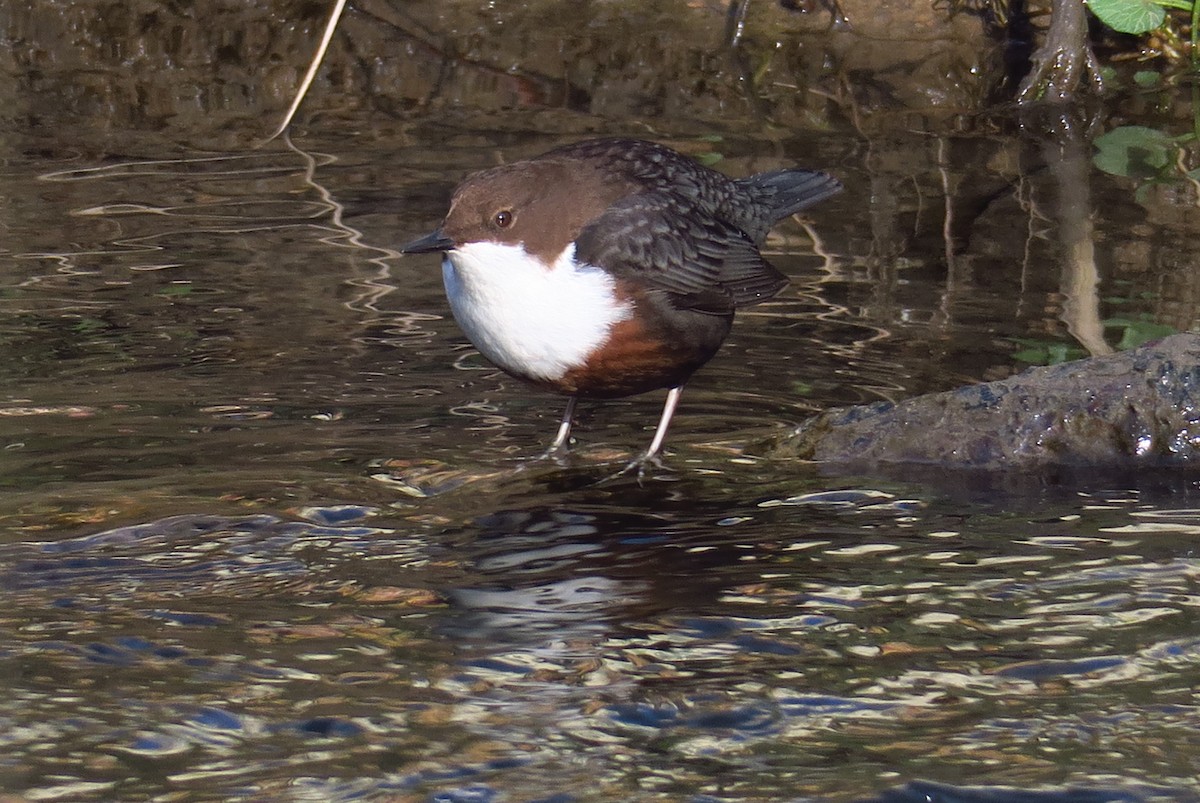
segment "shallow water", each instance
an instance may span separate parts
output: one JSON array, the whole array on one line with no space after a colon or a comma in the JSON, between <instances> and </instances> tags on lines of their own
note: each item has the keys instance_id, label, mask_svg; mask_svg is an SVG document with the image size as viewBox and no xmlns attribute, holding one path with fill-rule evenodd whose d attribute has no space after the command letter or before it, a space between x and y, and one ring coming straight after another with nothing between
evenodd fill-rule
<instances>
[{"instance_id":1,"label":"shallow water","mask_svg":"<svg viewBox=\"0 0 1200 803\"><path fill-rule=\"evenodd\" d=\"M1195 184L1168 180L1147 189L1095 170L1087 137L1038 135L1007 116L902 116L784 131L749 118L718 139L695 133L710 107L674 100L696 116L598 120L545 116L547 100L452 127L434 110L343 108L310 118L290 146L214 146L211 118L150 124L112 112L107 129L71 100L4 121L0 282L0 640L0 789L28 800L1085 800L1200 799L1199 492L1190 476L836 476L767 455L771 441L817 409L936 391L1194 325L1197 315ZM738 174L796 163L833 170L846 192L776 231L767 250L794 283L776 300L742 314L726 347L685 392L665 465L644 479L608 477L648 439L662 399L652 396L584 406L573 463L523 465L552 435L562 402L499 375L468 347L447 314L435 258L399 258L393 248L434 225L463 173L577 138L579 129L655 137ZM1156 124L1176 134L1192 100L1186 88L1157 95ZM1100 122L1114 126L1150 101L1138 95ZM249 123L226 137L253 140Z\"/></svg>"}]
</instances>

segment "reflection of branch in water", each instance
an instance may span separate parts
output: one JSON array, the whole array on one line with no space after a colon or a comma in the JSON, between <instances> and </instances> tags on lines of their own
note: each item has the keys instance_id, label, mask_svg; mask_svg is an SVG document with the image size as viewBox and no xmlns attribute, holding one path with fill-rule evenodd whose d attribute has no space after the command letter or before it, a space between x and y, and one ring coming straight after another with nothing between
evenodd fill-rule
<instances>
[{"instance_id":1,"label":"reflection of branch in water","mask_svg":"<svg viewBox=\"0 0 1200 803\"><path fill-rule=\"evenodd\" d=\"M395 250L366 243L362 232L344 223L345 208L317 178L317 169L337 161L332 155L302 151L285 135L282 142L303 161L298 177L318 195L315 199L278 198L203 202L184 205L108 204L73 210L72 215L108 218L157 216L191 222L186 228L156 228L151 234L114 238L107 248L85 251L28 253L15 255L21 258L51 260L55 267L53 275L86 275L100 270L78 266L79 257L122 259L138 254L165 253L157 241L182 233L228 235L296 229L321 233L318 242L340 248L350 248L366 255L365 262L372 267L365 277L350 279L347 283L363 291L345 305L356 312L369 311L373 317L369 324L384 320L389 331L401 337L423 333L422 323L442 319L436 314L402 310L381 312L376 302L396 287L378 281L388 275L388 260L400 256ZM251 177L278 176L290 179L297 176L297 165L288 157L285 165L281 154L259 151L254 153L138 161L57 171L40 175L38 180L50 182L121 181L136 177L246 181ZM125 270L157 270L180 266L175 262L159 261L121 267ZM33 277L29 283L43 281L49 277Z\"/></svg>"},{"instance_id":2,"label":"reflection of branch in water","mask_svg":"<svg viewBox=\"0 0 1200 803\"><path fill-rule=\"evenodd\" d=\"M171 159L142 160L49 172L38 176L38 181L65 182L88 180L102 180L140 176L164 176L243 177L249 174L288 174L294 169L291 165L280 165L272 154L224 154L226 155L187 157Z\"/></svg>"},{"instance_id":3,"label":"reflection of branch in water","mask_svg":"<svg viewBox=\"0 0 1200 803\"><path fill-rule=\"evenodd\" d=\"M1112 353L1113 349L1104 340L1099 308L1099 275L1096 263L1090 203L1090 162L1085 151L1083 138L1074 126L1058 131L1058 136L1046 142L1044 149L1045 160L1057 184L1058 196L1058 230L1064 258L1061 289L1064 296L1062 316L1069 332L1094 356Z\"/></svg>"},{"instance_id":4,"label":"reflection of branch in water","mask_svg":"<svg viewBox=\"0 0 1200 803\"><path fill-rule=\"evenodd\" d=\"M946 137L940 135L937 140L937 169L941 182L943 206L943 215L941 232L946 263L946 279L944 288L940 298L936 324L940 327L947 327L953 321L953 311L961 283L958 273L958 266L955 232L955 188L949 165L948 144Z\"/></svg>"},{"instance_id":5,"label":"reflection of branch in water","mask_svg":"<svg viewBox=\"0 0 1200 803\"><path fill-rule=\"evenodd\" d=\"M832 273L838 265L838 260L836 254L830 252L826 246L823 238L812 223L805 220L800 220L800 225L811 240L813 253L817 256L821 257L824 261L822 268L827 273Z\"/></svg>"},{"instance_id":6,"label":"reflection of branch in water","mask_svg":"<svg viewBox=\"0 0 1200 803\"><path fill-rule=\"evenodd\" d=\"M288 148L301 157L305 165L303 181L317 192L330 214L330 222L335 229L343 235L323 239L322 241L335 246L346 245L382 254L367 261L385 271L387 267L383 260L400 257L400 252L385 247L370 245L364 242L362 232L346 224L343 218L346 208L316 179L316 171L319 166L336 161L336 157L326 156L325 161L318 161L317 157L325 155L305 151L293 143L285 133L283 140Z\"/></svg>"},{"instance_id":7,"label":"reflection of branch in water","mask_svg":"<svg viewBox=\"0 0 1200 803\"><path fill-rule=\"evenodd\" d=\"M1185 181L1191 184L1196 207L1200 207L1200 179L1193 177L1193 171L1188 159L1188 150L1180 146L1177 150L1176 159L1176 168ZM1200 116L1200 105L1194 97L1193 102L1196 108L1196 113ZM1200 136L1200 123L1198 123L1196 133ZM1200 87L1193 87L1194 96Z\"/></svg>"},{"instance_id":8,"label":"reflection of branch in water","mask_svg":"<svg viewBox=\"0 0 1200 803\"><path fill-rule=\"evenodd\" d=\"M278 230L287 227L312 227L309 223L265 224L250 223L255 219L314 220L327 212L327 204L292 200L255 202L238 199L185 205L156 205L124 202L101 204L71 211L72 216L109 219L154 216L204 222L204 226L189 225L186 229L168 229L141 236L124 236L111 240L107 247L84 250L34 252L15 254L15 258L51 261L54 266L53 274L30 276L22 286L31 286L48 281L53 276L90 275L101 273L107 263L119 262L124 270L145 272L180 267L183 263L166 259L167 248L154 242L185 231L189 234L209 233L221 235ZM51 183L98 182L126 183L131 179L146 177L244 180L248 176L286 176L295 172L295 165L279 165L276 155L256 153L252 154L205 156L134 161L53 171L36 176L38 180ZM138 264L127 264L132 257L148 260ZM86 268L79 264L85 257L89 264ZM151 254L163 258L153 262Z\"/></svg>"},{"instance_id":9,"label":"reflection of branch in water","mask_svg":"<svg viewBox=\"0 0 1200 803\"><path fill-rule=\"evenodd\" d=\"M413 334L420 330L419 323L442 319L440 315L410 311L381 311L378 306L378 301L396 289L394 285L380 281L388 276L389 266L387 261L402 256L397 250L366 243L362 232L344 222L345 208L324 185L317 180L316 169L329 161L319 162L317 158L320 154L311 154L296 146L285 132L283 141L289 149L301 157L305 165L303 181L315 190L330 212L329 223L338 234L320 240L329 245L358 249L369 254L366 263L376 268L373 272L360 278L346 280L348 284L363 291L346 303L347 308L360 312L366 312L388 319L390 330L399 335Z\"/></svg>"},{"instance_id":10,"label":"reflection of branch in water","mask_svg":"<svg viewBox=\"0 0 1200 803\"><path fill-rule=\"evenodd\" d=\"M1021 258L1020 293L1016 313L1018 320L1026 315L1025 306L1029 295L1031 267L1035 264L1033 253L1034 244L1045 239L1045 224L1052 219L1047 214L1043 213L1035 195L1033 184L1022 174L1017 183L1014 193L1019 206L1026 214L1027 223Z\"/></svg>"}]
</instances>

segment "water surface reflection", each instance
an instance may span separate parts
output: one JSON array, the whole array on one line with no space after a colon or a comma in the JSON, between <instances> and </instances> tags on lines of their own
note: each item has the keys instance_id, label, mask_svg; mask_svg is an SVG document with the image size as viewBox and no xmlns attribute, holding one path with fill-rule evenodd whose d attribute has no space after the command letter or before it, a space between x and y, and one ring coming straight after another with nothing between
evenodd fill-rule
<instances>
[{"instance_id":1,"label":"water surface reflection","mask_svg":"<svg viewBox=\"0 0 1200 803\"><path fill-rule=\"evenodd\" d=\"M888 777L931 777L967 784L983 760L993 783L1030 787L1107 779L1109 785L1161 784L1189 790L1199 769L1191 752L1162 749L1198 728L1193 686L1200 644L1189 625L1197 604L1194 548L1200 513L1121 491L1048 501L1035 518L903 494L898 486L762 496L738 503L748 476L674 483L671 503L648 514L638 485L568 493L562 506L509 508L455 523L424 523L380 509L309 508L303 518L184 516L48 542L12 543L0 552L9 615L4 659L10 684L8 753L23 757L22 782L43 788L52 776L61 796L93 800L215 788L269 796L297 784L304 800L465 789L537 800L550 777L574 799L637 799L689 788L709 795L844 798L888 785ZM107 758L80 765L69 758L81 752ZM49 753L33 749L50 738L62 747ZM1125 771L1112 774L1113 751Z\"/></svg>"}]
</instances>

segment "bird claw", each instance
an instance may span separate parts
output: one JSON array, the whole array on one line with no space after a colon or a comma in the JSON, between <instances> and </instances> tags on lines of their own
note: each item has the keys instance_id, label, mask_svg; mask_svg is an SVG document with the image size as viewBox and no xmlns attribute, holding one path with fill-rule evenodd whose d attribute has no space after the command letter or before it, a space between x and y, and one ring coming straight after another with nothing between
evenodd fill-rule
<instances>
[{"instance_id":1,"label":"bird claw","mask_svg":"<svg viewBox=\"0 0 1200 803\"><path fill-rule=\"evenodd\" d=\"M546 460L551 461L560 466L566 465L571 454L571 449L567 443L556 443L547 448L542 454L534 459L539 461Z\"/></svg>"},{"instance_id":2,"label":"bird claw","mask_svg":"<svg viewBox=\"0 0 1200 803\"><path fill-rule=\"evenodd\" d=\"M523 471L546 462L550 462L560 468L567 466L570 458L570 450L566 444L557 444L551 446L539 455L522 460L516 467L516 471Z\"/></svg>"},{"instance_id":3,"label":"bird claw","mask_svg":"<svg viewBox=\"0 0 1200 803\"><path fill-rule=\"evenodd\" d=\"M647 466L660 470L667 470L659 454L646 452L628 463L618 472L602 480L597 484L603 484L617 480L636 471L637 484L642 485L647 473Z\"/></svg>"}]
</instances>

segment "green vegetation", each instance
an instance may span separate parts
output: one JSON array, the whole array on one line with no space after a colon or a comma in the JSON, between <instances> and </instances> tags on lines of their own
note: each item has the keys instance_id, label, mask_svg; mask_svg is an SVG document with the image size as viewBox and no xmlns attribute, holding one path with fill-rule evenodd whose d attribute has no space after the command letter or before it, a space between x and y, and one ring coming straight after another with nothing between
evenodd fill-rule
<instances>
[{"instance_id":1,"label":"green vegetation","mask_svg":"<svg viewBox=\"0 0 1200 803\"><path fill-rule=\"evenodd\" d=\"M1053 365L1080 359L1087 356L1087 352L1081 347L1072 342L1065 342L1060 340L1029 338L1011 338L1012 342L1020 348L1012 355L1015 360L1031 365Z\"/></svg>"},{"instance_id":2,"label":"green vegetation","mask_svg":"<svg viewBox=\"0 0 1200 803\"><path fill-rule=\"evenodd\" d=\"M1125 350L1135 348L1153 340L1168 336L1177 333L1174 328L1154 321L1148 315L1135 318L1115 317L1107 319L1103 322L1106 330L1114 330L1121 334L1115 345L1116 350Z\"/></svg>"},{"instance_id":3,"label":"green vegetation","mask_svg":"<svg viewBox=\"0 0 1200 803\"><path fill-rule=\"evenodd\" d=\"M1174 334L1178 331L1172 327L1155 322L1150 314L1142 314L1135 317L1114 317L1103 320L1103 325L1106 331L1106 341L1119 351L1135 348L1148 342ZM1012 354L1013 360L1030 365L1054 365L1081 359L1089 356L1087 351L1072 341L1049 338L1009 338L1018 349Z\"/></svg>"},{"instance_id":4,"label":"green vegetation","mask_svg":"<svg viewBox=\"0 0 1200 803\"><path fill-rule=\"evenodd\" d=\"M1117 32L1136 35L1149 33L1169 25L1168 9L1178 9L1191 13L1191 56L1194 64L1198 59L1197 40L1200 17L1200 0L1088 0L1087 5L1096 16L1107 26Z\"/></svg>"},{"instance_id":5,"label":"green vegetation","mask_svg":"<svg viewBox=\"0 0 1200 803\"><path fill-rule=\"evenodd\" d=\"M1197 4L1183 0L1089 0L1088 6L1097 17L1109 27L1118 32L1132 34L1148 33L1164 24L1168 8L1175 8L1196 13Z\"/></svg>"},{"instance_id":6,"label":"green vegetation","mask_svg":"<svg viewBox=\"0 0 1200 803\"><path fill-rule=\"evenodd\" d=\"M1181 181L1200 182L1200 168L1188 169L1188 155L1185 148L1200 139L1196 130L1179 136L1172 136L1160 130L1143 126L1129 125L1115 128L1096 138L1094 144L1096 151L1092 161L1097 168L1106 173L1133 179L1139 183L1137 193L1140 201L1152 186Z\"/></svg>"}]
</instances>

